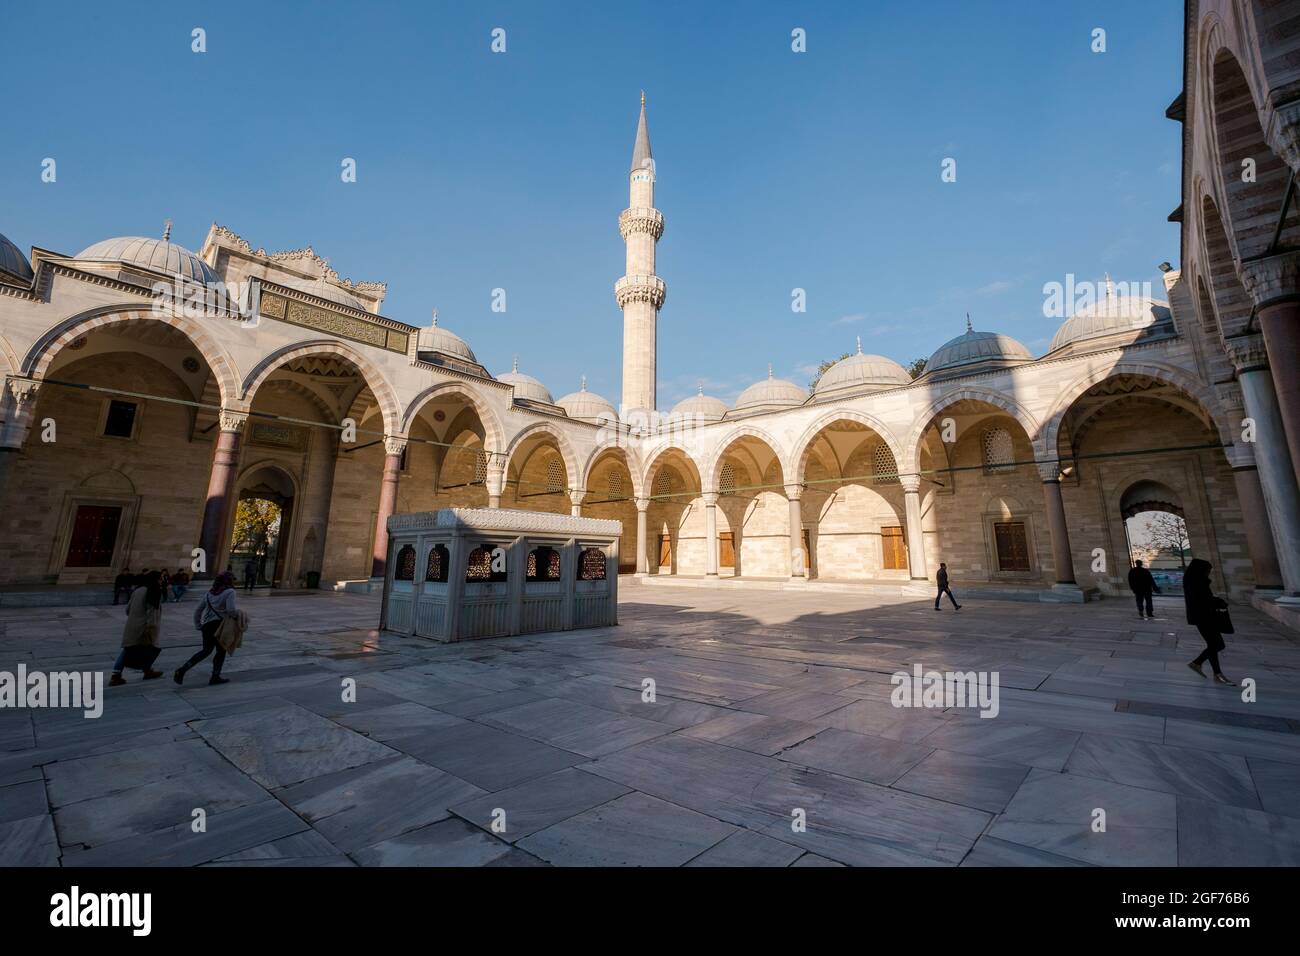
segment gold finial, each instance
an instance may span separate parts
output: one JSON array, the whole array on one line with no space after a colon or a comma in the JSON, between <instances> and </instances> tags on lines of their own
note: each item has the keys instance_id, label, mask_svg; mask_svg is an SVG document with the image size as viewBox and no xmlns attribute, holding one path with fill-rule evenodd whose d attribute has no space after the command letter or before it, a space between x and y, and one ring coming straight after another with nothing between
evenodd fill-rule
<instances>
[{"instance_id":1,"label":"gold finial","mask_svg":"<svg viewBox=\"0 0 1300 956\"><path fill-rule=\"evenodd\" d=\"M170 234L173 223L173 221L169 218L165 220L164 227L164 232L162 238L164 242L169 241Z\"/></svg>"},{"instance_id":2,"label":"gold finial","mask_svg":"<svg viewBox=\"0 0 1300 956\"><path fill-rule=\"evenodd\" d=\"M641 106L644 110L645 104L645 94L643 89L641 92Z\"/></svg>"}]
</instances>

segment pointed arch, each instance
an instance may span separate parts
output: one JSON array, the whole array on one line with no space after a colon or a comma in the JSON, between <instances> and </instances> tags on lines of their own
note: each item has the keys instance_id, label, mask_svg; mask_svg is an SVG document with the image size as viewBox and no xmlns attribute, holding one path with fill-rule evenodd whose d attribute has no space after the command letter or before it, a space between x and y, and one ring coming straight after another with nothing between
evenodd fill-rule
<instances>
[{"instance_id":1,"label":"pointed arch","mask_svg":"<svg viewBox=\"0 0 1300 956\"><path fill-rule=\"evenodd\" d=\"M657 449L646 464L641 479L641 486L647 496L653 494L653 480L660 465L676 457L681 459L691 468L692 476L697 482L701 482L701 473L699 465L694 457L682 445L668 444Z\"/></svg>"},{"instance_id":2,"label":"pointed arch","mask_svg":"<svg viewBox=\"0 0 1300 956\"><path fill-rule=\"evenodd\" d=\"M444 381L422 390L408 403L401 419L403 432L408 431L421 409L430 402L452 395L458 396L474 409L485 432L484 439L485 450L492 454L501 453L506 445L503 428L499 418L487 401L471 385L458 381Z\"/></svg>"},{"instance_id":3,"label":"pointed arch","mask_svg":"<svg viewBox=\"0 0 1300 956\"><path fill-rule=\"evenodd\" d=\"M816 419L808 426L796 443L789 458L792 467L787 471L788 481L795 483L803 483L808 453L821 432L838 421L851 421L869 428L889 447L897 464L904 460L901 446L890 428L876 417L854 409L840 409L830 411Z\"/></svg>"},{"instance_id":4,"label":"pointed arch","mask_svg":"<svg viewBox=\"0 0 1300 956\"><path fill-rule=\"evenodd\" d=\"M725 433L718 441L709 455L701 472L702 488L707 491L716 491L719 470L723 459L731 448L741 439L752 438L765 444L774 455L782 470L783 481L790 481L791 470L788 462L788 458L781 446L768 432L753 425L740 425Z\"/></svg>"},{"instance_id":5,"label":"pointed arch","mask_svg":"<svg viewBox=\"0 0 1300 956\"><path fill-rule=\"evenodd\" d=\"M582 466L580 478L581 488L586 489L591 476L603 457L617 452L623 454L625 465L629 473L634 497L639 498L644 497L643 471L639 456L625 440L618 437L614 437L596 446L587 457Z\"/></svg>"},{"instance_id":6,"label":"pointed arch","mask_svg":"<svg viewBox=\"0 0 1300 956\"><path fill-rule=\"evenodd\" d=\"M967 386L946 394L937 399L925 410L915 418L905 446L905 459L899 461L900 474L917 474L920 469L921 442L927 428L943 410L960 401L975 401L1000 409L1019 423L1031 445L1040 429L1040 423L1026 408L1013 398L997 390L979 386Z\"/></svg>"},{"instance_id":7,"label":"pointed arch","mask_svg":"<svg viewBox=\"0 0 1300 956\"><path fill-rule=\"evenodd\" d=\"M526 442L543 434L553 438L565 467L567 486L571 491L580 488L577 455L569 439L559 428L547 421L541 421L527 427L521 431L511 440L504 453L504 465L507 476L515 455Z\"/></svg>"},{"instance_id":8,"label":"pointed arch","mask_svg":"<svg viewBox=\"0 0 1300 956\"><path fill-rule=\"evenodd\" d=\"M281 366L295 359L315 355L332 355L347 361L357 368L376 400L383 416L385 434L399 434L402 427L401 409L396 391L382 371L368 358L358 350L338 340L324 339L303 343L297 343L280 348L264 358L250 371L243 382L241 399L250 406L259 387Z\"/></svg>"}]
</instances>

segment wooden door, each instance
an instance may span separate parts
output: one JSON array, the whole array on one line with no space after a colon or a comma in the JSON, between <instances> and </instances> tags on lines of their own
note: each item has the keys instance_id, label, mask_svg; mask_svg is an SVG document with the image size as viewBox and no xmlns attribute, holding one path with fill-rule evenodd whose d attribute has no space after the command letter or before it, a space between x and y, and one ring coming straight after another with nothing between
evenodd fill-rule
<instances>
[{"instance_id":1,"label":"wooden door","mask_svg":"<svg viewBox=\"0 0 1300 956\"><path fill-rule=\"evenodd\" d=\"M905 538L901 526L883 526L881 530L882 554L882 568L892 570L906 570L908 566Z\"/></svg>"},{"instance_id":2,"label":"wooden door","mask_svg":"<svg viewBox=\"0 0 1300 956\"><path fill-rule=\"evenodd\" d=\"M994 526L998 565L999 571L1031 571L1025 526L1023 522L997 522Z\"/></svg>"},{"instance_id":3,"label":"wooden door","mask_svg":"<svg viewBox=\"0 0 1300 956\"><path fill-rule=\"evenodd\" d=\"M77 508L65 563L65 567L110 567L112 560L122 509L118 507L83 505Z\"/></svg>"},{"instance_id":4,"label":"wooden door","mask_svg":"<svg viewBox=\"0 0 1300 956\"><path fill-rule=\"evenodd\" d=\"M660 534L659 563L659 567L671 567L671 536L668 534Z\"/></svg>"},{"instance_id":5,"label":"wooden door","mask_svg":"<svg viewBox=\"0 0 1300 956\"><path fill-rule=\"evenodd\" d=\"M719 532L719 568L735 568L734 532Z\"/></svg>"}]
</instances>

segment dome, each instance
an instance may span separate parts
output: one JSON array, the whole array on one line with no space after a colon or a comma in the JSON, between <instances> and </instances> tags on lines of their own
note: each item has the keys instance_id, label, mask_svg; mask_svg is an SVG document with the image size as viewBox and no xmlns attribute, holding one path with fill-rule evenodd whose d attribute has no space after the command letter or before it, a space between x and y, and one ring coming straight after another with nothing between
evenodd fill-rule
<instances>
[{"instance_id":1,"label":"dome","mask_svg":"<svg viewBox=\"0 0 1300 956\"><path fill-rule=\"evenodd\" d=\"M818 382L814 392L818 395L833 391L852 388L890 388L911 383L912 379L907 370L892 360L882 356L862 353L860 339L857 352L839 361L824 373Z\"/></svg>"},{"instance_id":2,"label":"dome","mask_svg":"<svg viewBox=\"0 0 1300 956\"><path fill-rule=\"evenodd\" d=\"M562 407L571 418L593 421L618 421L618 413L613 404L601 396L587 390L585 376L579 391L561 397L556 404Z\"/></svg>"},{"instance_id":3,"label":"dome","mask_svg":"<svg viewBox=\"0 0 1300 956\"><path fill-rule=\"evenodd\" d=\"M555 404L552 395L539 380L518 371L517 359L511 372L501 374L496 377L498 381L511 385L514 391L514 397L551 404Z\"/></svg>"},{"instance_id":4,"label":"dome","mask_svg":"<svg viewBox=\"0 0 1300 956\"><path fill-rule=\"evenodd\" d=\"M437 351L449 354L477 364L477 360L473 352L463 339L446 329L438 326L435 313L432 327L420 329L418 335L417 352Z\"/></svg>"},{"instance_id":5,"label":"dome","mask_svg":"<svg viewBox=\"0 0 1300 956\"><path fill-rule=\"evenodd\" d=\"M685 399L675 405L668 414L673 418L691 418L699 420L717 421L722 419L727 413L729 409L725 402L715 397L705 395L701 386L697 395Z\"/></svg>"},{"instance_id":6,"label":"dome","mask_svg":"<svg viewBox=\"0 0 1300 956\"><path fill-rule=\"evenodd\" d=\"M1123 332L1139 332L1161 326L1172 332L1172 315L1167 303L1143 296L1115 295L1113 284L1107 278L1105 297L1076 312L1065 320L1054 335L1048 353L1070 344L1099 338Z\"/></svg>"},{"instance_id":7,"label":"dome","mask_svg":"<svg viewBox=\"0 0 1300 956\"><path fill-rule=\"evenodd\" d=\"M926 371L930 373L984 363L993 363L1004 365L1022 361L1032 361L1033 357L1025 346L1016 340L998 333L972 330L968 320L967 331L961 335L950 340L933 353L926 365Z\"/></svg>"},{"instance_id":8,"label":"dome","mask_svg":"<svg viewBox=\"0 0 1300 956\"><path fill-rule=\"evenodd\" d=\"M140 237L118 237L95 243L78 254L75 258L81 260L112 262L120 262L174 275L205 284L217 282L218 277L207 264L194 253L165 239L151 239Z\"/></svg>"},{"instance_id":9,"label":"dome","mask_svg":"<svg viewBox=\"0 0 1300 956\"><path fill-rule=\"evenodd\" d=\"M770 364L768 378L755 383L744 390L738 398L735 406L737 410L754 410L770 408L791 407L802 405L808 398L807 390L789 381L773 378Z\"/></svg>"},{"instance_id":10,"label":"dome","mask_svg":"<svg viewBox=\"0 0 1300 956\"><path fill-rule=\"evenodd\" d=\"M23 281L30 281L33 276L33 271L27 259L18 247L2 234L0 234L0 271L9 274Z\"/></svg>"},{"instance_id":11,"label":"dome","mask_svg":"<svg viewBox=\"0 0 1300 956\"><path fill-rule=\"evenodd\" d=\"M279 276L271 280L286 286L336 303L363 310L368 311L367 305L360 299L350 293L346 289L327 281L323 276L313 280L284 276Z\"/></svg>"}]
</instances>

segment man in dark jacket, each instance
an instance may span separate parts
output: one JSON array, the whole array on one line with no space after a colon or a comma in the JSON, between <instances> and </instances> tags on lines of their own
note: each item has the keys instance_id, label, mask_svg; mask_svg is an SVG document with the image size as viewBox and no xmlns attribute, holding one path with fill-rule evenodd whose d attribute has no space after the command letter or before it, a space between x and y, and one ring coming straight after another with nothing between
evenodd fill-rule
<instances>
[{"instance_id":1,"label":"man in dark jacket","mask_svg":"<svg viewBox=\"0 0 1300 956\"><path fill-rule=\"evenodd\" d=\"M945 592L956 610L960 610L961 606L957 603L953 594L949 586L949 580L946 568L946 563L941 562L936 577L938 589L935 601L935 611L940 610L940 601Z\"/></svg>"},{"instance_id":2,"label":"man in dark jacket","mask_svg":"<svg viewBox=\"0 0 1300 956\"><path fill-rule=\"evenodd\" d=\"M1128 584L1135 597L1140 619L1154 619L1152 594L1159 591L1149 570L1144 567L1142 560L1137 560L1128 575Z\"/></svg>"}]
</instances>

